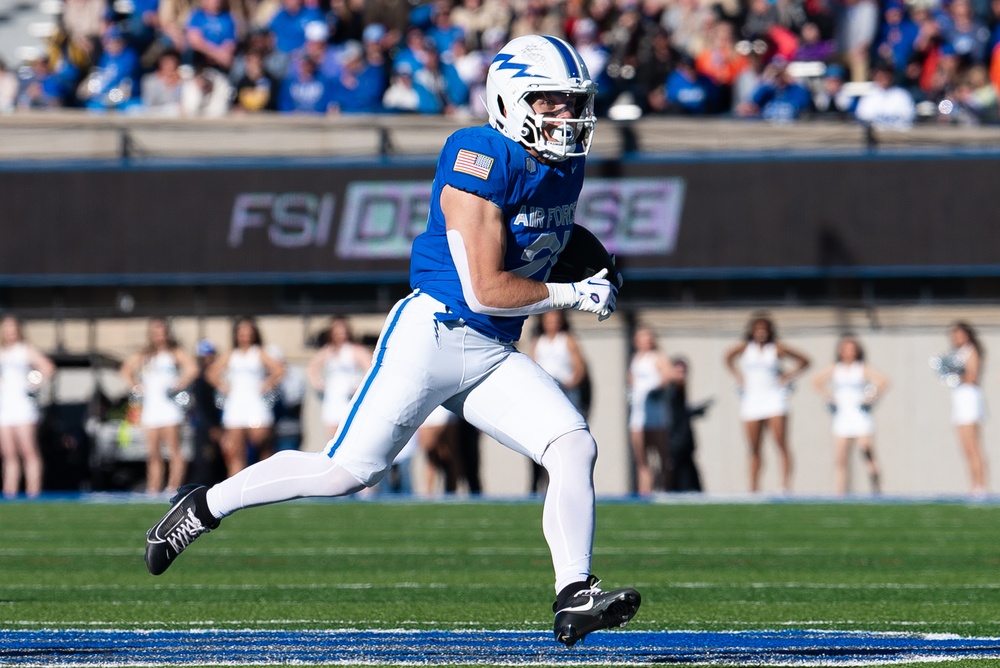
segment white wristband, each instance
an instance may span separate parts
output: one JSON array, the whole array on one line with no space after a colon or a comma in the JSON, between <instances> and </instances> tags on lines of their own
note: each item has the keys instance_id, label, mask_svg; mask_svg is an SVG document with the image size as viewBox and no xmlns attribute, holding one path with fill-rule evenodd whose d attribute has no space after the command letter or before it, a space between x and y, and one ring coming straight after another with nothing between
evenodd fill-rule
<instances>
[{"instance_id":1,"label":"white wristband","mask_svg":"<svg viewBox=\"0 0 1000 668\"><path fill-rule=\"evenodd\" d=\"M575 307L578 300L578 295L573 283L545 283L549 293L549 304L552 309L563 309Z\"/></svg>"}]
</instances>

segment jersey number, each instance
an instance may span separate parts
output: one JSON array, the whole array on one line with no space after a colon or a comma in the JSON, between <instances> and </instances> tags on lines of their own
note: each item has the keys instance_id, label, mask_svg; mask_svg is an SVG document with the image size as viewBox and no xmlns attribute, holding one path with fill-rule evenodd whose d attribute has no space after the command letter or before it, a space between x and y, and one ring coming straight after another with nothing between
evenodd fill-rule
<instances>
[{"instance_id":1,"label":"jersey number","mask_svg":"<svg viewBox=\"0 0 1000 668\"><path fill-rule=\"evenodd\" d=\"M511 272L527 278L541 277L537 280L544 280L547 276L549 271L556 262L559 254L568 242L569 234L560 235L554 231L541 234L528 246L522 251L521 260L527 263ZM538 274L544 269L545 274Z\"/></svg>"}]
</instances>

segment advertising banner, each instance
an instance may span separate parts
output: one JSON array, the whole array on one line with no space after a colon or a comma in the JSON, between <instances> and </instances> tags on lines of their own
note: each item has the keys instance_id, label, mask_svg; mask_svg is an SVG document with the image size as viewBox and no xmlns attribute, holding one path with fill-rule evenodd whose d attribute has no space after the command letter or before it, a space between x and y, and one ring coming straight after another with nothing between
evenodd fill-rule
<instances>
[{"instance_id":1,"label":"advertising banner","mask_svg":"<svg viewBox=\"0 0 1000 668\"><path fill-rule=\"evenodd\" d=\"M249 284L403 280L406 276L410 243L425 227L434 164L332 166L297 165L203 168L196 166L8 170L0 173L0 285L224 283ZM995 223L992 199L998 168L996 159L954 157L901 157L890 159L830 156L819 158L689 161L591 162L574 218L597 234L634 278L844 275L911 275L1000 271L1000 227Z\"/></svg>"}]
</instances>

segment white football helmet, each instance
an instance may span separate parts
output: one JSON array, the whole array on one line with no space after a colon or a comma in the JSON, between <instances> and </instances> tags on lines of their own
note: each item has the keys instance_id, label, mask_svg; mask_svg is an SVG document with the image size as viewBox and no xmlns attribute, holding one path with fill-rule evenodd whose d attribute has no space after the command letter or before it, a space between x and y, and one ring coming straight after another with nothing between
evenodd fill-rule
<instances>
[{"instance_id":1,"label":"white football helmet","mask_svg":"<svg viewBox=\"0 0 1000 668\"><path fill-rule=\"evenodd\" d=\"M489 67L486 82L486 105L491 126L511 139L537 151L545 159L559 163L570 157L587 155L591 147L595 122L594 103L596 87L582 58L572 46L563 40L552 36L528 35L513 39L499 51ZM535 113L531 103L536 99L534 95L551 94L568 101L573 117L565 118Z\"/></svg>"}]
</instances>

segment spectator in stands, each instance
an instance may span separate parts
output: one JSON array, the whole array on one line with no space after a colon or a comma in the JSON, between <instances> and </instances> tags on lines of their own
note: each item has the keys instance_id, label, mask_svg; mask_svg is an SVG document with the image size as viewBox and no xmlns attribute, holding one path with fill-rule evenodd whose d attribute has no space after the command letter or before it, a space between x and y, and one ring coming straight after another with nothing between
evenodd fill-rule
<instances>
[{"instance_id":1,"label":"spectator in stands","mask_svg":"<svg viewBox=\"0 0 1000 668\"><path fill-rule=\"evenodd\" d=\"M509 30L509 38L513 38L529 34L553 35L560 38L564 37L562 30L562 23L554 8L550 8L544 0L525 0L525 5L520 14L515 14Z\"/></svg>"},{"instance_id":2,"label":"spectator in stands","mask_svg":"<svg viewBox=\"0 0 1000 668\"><path fill-rule=\"evenodd\" d=\"M661 25L671 37L671 45L680 53L693 56L703 50L707 45L707 36L706 27L714 23L716 18L709 6L696 0L680 0L669 5L661 16Z\"/></svg>"},{"instance_id":3,"label":"spectator in stands","mask_svg":"<svg viewBox=\"0 0 1000 668\"><path fill-rule=\"evenodd\" d=\"M409 17L410 5L407 0L367 0L365 8L365 21L368 25L379 24L385 27L387 33L387 40L394 44L399 41L406 32L409 25Z\"/></svg>"},{"instance_id":4,"label":"spectator in stands","mask_svg":"<svg viewBox=\"0 0 1000 668\"><path fill-rule=\"evenodd\" d=\"M275 49L286 54L290 54L302 47L306 40L305 30L307 25L312 22L326 22L323 14L318 8L304 5L302 0L281 0L281 8L272 19L269 25L269 30L275 35Z\"/></svg>"},{"instance_id":5,"label":"spectator in stands","mask_svg":"<svg viewBox=\"0 0 1000 668\"><path fill-rule=\"evenodd\" d=\"M306 57L297 61L292 72L282 83L278 99L278 111L286 113L324 114L330 112L333 103L332 88L329 82L318 75L315 63Z\"/></svg>"},{"instance_id":6,"label":"spectator in stands","mask_svg":"<svg viewBox=\"0 0 1000 668\"><path fill-rule=\"evenodd\" d=\"M943 33L943 38L951 47L962 62L969 65L985 63L989 52L990 38L990 32L986 25L974 15L970 0L952 0L946 6L949 19Z\"/></svg>"},{"instance_id":7,"label":"spectator in stands","mask_svg":"<svg viewBox=\"0 0 1000 668\"><path fill-rule=\"evenodd\" d=\"M391 112L408 113L417 113L421 107L421 97L430 97L428 92L419 90L414 84L411 64L403 62L396 65L382 101L384 109ZM433 103L429 98L426 102L428 106Z\"/></svg>"},{"instance_id":8,"label":"spectator in stands","mask_svg":"<svg viewBox=\"0 0 1000 668\"><path fill-rule=\"evenodd\" d=\"M181 449L181 426L186 420L185 411L190 402L189 395L185 397L188 401L177 401L188 389L199 373L195 359L181 348L164 319L154 318L148 322L147 342L142 350L132 355L123 363L120 372L128 387L134 388L133 394L141 398L141 414L140 423L144 431L147 449L146 472L146 493L159 494L165 491L173 494L185 481L187 461ZM162 450L164 446L169 454L169 466L165 472Z\"/></svg>"},{"instance_id":9,"label":"spectator in stands","mask_svg":"<svg viewBox=\"0 0 1000 668\"><path fill-rule=\"evenodd\" d=\"M660 28L653 34L650 43L649 57L639 62L636 74L636 84L639 89L646 91L646 95L640 95L636 100L643 112L656 111L662 111L666 108L665 85L667 79L675 68L678 56L671 45L669 35L664 29Z\"/></svg>"},{"instance_id":10,"label":"spectator in stands","mask_svg":"<svg viewBox=\"0 0 1000 668\"><path fill-rule=\"evenodd\" d=\"M343 49L329 43L330 31L328 25L321 21L312 21L305 26L305 40L304 45L293 53L291 59L293 67L297 67L297 60L304 58L312 60L316 67L317 75L322 78L332 80L340 76L343 70L343 64L344 58Z\"/></svg>"},{"instance_id":11,"label":"spectator in stands","mask_svg":"<svg viewBox=\"0 0 1000 668\"><path fill-rule=\"evenodd\" d=\"M599 91L602 103L610 104L625 92L634 99L645 96L645 90L638 90L636 77L639 63L647 58L652 36L658 31L658 26L643 16L638 0L625 0L620 7L619 17L613 29L604 35L602 39L609 49L608 63L605 72L611 84L609 96ZM592 77L598 75L591 71Z\"/></svg>"},{"instance_id":12,"label":"spectator in stands","mask_svg":"<svg viewBox=\"0 0 1000 668\"><path fill-rule=\"evenodd\" d=\"M370 66L382 69L383 79L387 80L391 70L391 64L386 52L386 47L384 42L387 38L387 31L383 25L375 23L366 26L362 34L362 43L365 59Z\"/></svg>"},{"instance_id":13,"label":"spectator in stands","mask_svg":"<svg viewBox=\"0 0 1000 668\"><path fill-rule=\"evenodd\" d=\"M159 116L176 117L181 115L181 108L183 81L180 72L180 55L175 51L169 50L164 52L159 56L156 70L143 76L141 90L142 109L145 113Z\"/></svg>"},{"instance_id":14,"label":"spectator in stands","mask_svg":"<svg viewBox=\"0 0 1000 668\"><path fill-rule=\"evenodd\" d=\"M426 33L426 37L434 43L436 50L439 54L450 53L453 44L457 41L465 41L465 32L461 27L454 24L452 20L452 5L451 0L435 0L431 17L432 23Z\"/></svg>"},{"instance_id":15,"label":"spectator in stands","mask_svg":"<svg viewBox=\"0 0 1000 668\"><path fill-rule=\"evenodd\" d=\"M492 59L482 50L469 51L465 41L459 40L454 43L451 50L453 65L458 76L469 91L468 100L470 111L474 117L487 117L487 111L481 100L485 98L485 79L487 71Z\"/></svg>"},{"instance_id":16,"label":"spectator in stands","mask_svg":"<svg viewBox=\"0 0 1000 668\"><path fill-rule=\"evenodd\" d=\"M747 13L743 21L741 36L746 40L763 39L770 39L773 27L780 25L780 16L777 3L772 3L765 0L750 0L747 9Z\"/></svg>"},{"instance_id":17,"label":"spectator in stands","mask_svg":"<svg viewBox=\"0 0 1000 668\"><path fill-rule=\"evenodd\" d=\"M394 68L404 64L409 65L409 70L411 75L423 67L425 50L425 35L422 29L416 27L412 27L407 30L405 37L405 43L400 47L393 60Z\"/></svg>"},{"instance_id":18,"label":"spectator in stands","mask_svg":"<svg viewBox=\"0 0 1000 668\"><path fill-rule=\"evenodd\" d=\"M698 72L712 80L719 92L719 109L729 110L732 105L732 87L738 76L749 64L747 57L736 50L735 33L732 24L726 21L718 21L712 29L710 45L698 54L695 65Z\"/></svg>"},{"instance_id":19,"label":"spectator in stands","mask_svg":"<svg viewBox=\"0 0 1000 668\"><path fill-rule=\"evenodd\" d=\"M43 383L52 378L55 368L51 360L31 344L25 341L20 320L8 314L0 322L0 457L3 474L2 490L4 497L10 499L17 496L23 475L25 492L28 497L37 497L42 492L43 476L43 459L37 442L37 423L40 416L35 398Z\"/></svg>"},{"instance_id":20,"label":"spectator in stands","mask_svg":"<svg viewBox=\"0 0 1000 668\"><path fill-rule=\"evenodd\" d=\"M864 81L868 80L871 51L877 34L879 19L879 9L875 0L842 0L838 17L837 34L842 58L847 64L852 81Z\"/></svg>"},{"instance_id":21,"label":"spectator in stands","mask_svg":"<svg viewBox=\"0 0 1000 668\"><path fill-rule=\"evenodd\" d=\"M754 93L750 102L737 109L738 115L746 117L759 117L769 121L788 122L799 118L811 109L811 96L808 90L794 79L788 71L788 64L782 56L776 56L765 69L760 85Z\"/></svg>"},{"instance_id":22,"label":"spectator in stands","mask_svg":"<svg viewBox=\"0 0 1000 668\"><path fill-rule=\"evenodd\" d=\"M510 4L504 0L462 0L452 11L452 21L454 25L462 29L465 36L467 44L471 50L488 49L486 35L488 31L504 31L505 35L497 40L502 44L506 42L506 28L510 25L512 18L512 12Z\"/></svg>"},{"instance_id":23,"label":"spectator in stands","mask_svg":"<svg viewBox=\"0 0 1000 668\"><path fill-rule=\"evenodd\" d=\"M27 67L19 69L19 88L15 102L15 108L22 110L48 109L62 106L62 92L58 80L50 70L48 58L40 54L28 60Z\"/></svg>"},{"instance_id":24,"label":"spectator in stands","mask_svg":"<svg viewBox=\"0 0 1000 668\"><path fill-rule=\"evenodd\" d=\"M20 85L16 74L10 71L4 60L0 57L0 114L5 114L10 113L14 110Z\"/></svg>"},{"instance_id":25,"label":"spectator in stands","mask_svg":"<svg viewBox=\"0 0 1000 668\"><path fill-rule=\"evenodd\" d=\"M257 28L251 31L235 59L232 67L229 72L230 80L234 85L243 78L245 71L245 61L249 52L256 52L261 59L261 63L265 73L270 79L281 82L289 71L291 60L291 54L278 51L274 48L274 35L266 28Z\"/></svg>"},{"instance_id":26,"label":"spectator in stands","mask_svg":"<svg viewBox=\"0 0 1000 668\"><path fill-rule=\"evenodd\" d=\"M184 117L220 118L228 112L233 96L233 91L226 75L213 68L204 68L183 81L181 96L181 112Z\"/></svg>"},{"instance_id":27,"label":"spectator in stands","mask_svg":"<svg viewBox=\"0 0 1000 668\"><path fill-rule=\"evenodd\" d=\"M826 66L825 71L819 86L812 94L812 102L813 112L817 117L832 118L843 120L852 117L858 99L847 92L844 85L846 76L844 68L838 64L831 64Z\"/></svg>"},{"instance_id":28,"label":"spectator in stands","mask_svg":"<svg viewBox=\"0 0 1000 668\"><path fill-rule=\"evenodd\" d=\"M139 103L138 86L140 71L138 56L134 49L127 45L120 29L112 23L104 32L102 40L103 52L94 69L83 82L78 90L79 97L88 109L99 111L124 110L135 106Z\"/></svg>"},{"instance_id":29,"label":"spectator in stands","mask_svg":"<svg viewBox=\"0 0 1000 668\"><path fill-rule=\"evenodd\" d=\"M276 111L279 86L278 82L264 70L263 57L260 51L252 50L245 55L242 77L235 83L235 98L233 108L238 111L245 112Z\"/></svg>"},{"instance_id":30,"label":"spectator in stands","mask_svg":"<svg viewBox=\"0 0 1000 668\"><path fill-rule=\"evenodd\" d=\"M342 50L343 65L340 74L329 82L331 107L340 113L377 113L382 111L382 99L387 87L384 68L367 63L364 49L361 44L355 41L350 41L345 44Z\"/></svg>"},{"instance_id":31,"label":"spectator in stands","mask_svg":"<svg viewBox=\"0 0 1000 668\"><path fill-rule=\"evenodd\" d=\"M697 72L693 58L686 54L681 56L677 63L676 69L668 76L665 86L664 94L666 105L664 110L668 113L678 113L688 115L703 115L715 113L718 109L718 94L716 85L707 77Z\"/></svg>"},{"instance_id":32,"label":"spectator in stands","mask_svg":"<svg viewBox=\"0 0 1000 668\"><path fill-rule=\"evenodd\" d=\"M988 123L995 123L998 119L998 103L996 90L989 81L985 68L981 66L972 66L959 76L959 82L946 95L939 105L940 120L965 125L976 125Z\"/></svg>"},{"instance_id":33,"label":"spectator in stands","mask_svg":"<svg viewBox=\"0 0 1000 668\"><path fill-rule=\"evenodd\" d=\"M65 38L71 48L79 50L87 54L88 60L95 61L98 51L99 41L104 30L108 11L108 4L103 0L65 0L59 20L59 25L65 34Z\"/></svg>"},{"instance_id":34,"label":"spectator in stands","mask_svg":"<svg viewBox=\"0 0 1000 668\"><path fill-rule=\"evenodd\" d=\"M600 42L597 24L591 18L581 18L573 24L572 42L586 65L591 77L598 85L597 96L595 102L595 107L600 114L607 109L613 101L615 91L610 78L607 74L607 67L610 55L608 48ZM657 83L663 82L661 78Z\"/></svg>"},{"instance_id":35,"label":"spectator in stands","mask_svg":"<svg viewBox=\"0 0 1000 668\"><path fill-rule=\"evenodd\" d=\"M873 87L859 99L854 116L861 122L879 129L908 129L915 119L915 104L910 94L904 88L894 85L895 71L891 63L878 63L873 70Z\"/></svg>"},{"instance_id":36,"label":"spectator in stands","mask_svg":"<svg viewBox=\"0 0 1000 668\"><path fill-rule=\"evenodd\" d=\"M199 6L190 14L185 33L187 45L191 49L193 62L197 68L212 67L227 73L232 65L236 48L236 27L230 12L226 9L225 0L199 0Z\"/></svg>"},{"instance_id":37,"label":"spectator in stands","mask_svg":"<svg viewBox=\"0 0 1000 668\"><path fill-rule=\"evenodd\" d=\"M182 54L188 49L184 32L191 12L195 9L196 0L159 0L158 15L159 29L163 36L164 46L175 49Z\"/></svg>"},{"instance_id":38,"label":"spectator in stands","mask_svg":"<svg viewBox=\"0 0 1000 668\"><path fill-rule=\"evenodd\" d=\"M469 91L452 64L443 62L432 41L426 39L421 56L423 66L413 73L414 85L429 92L430 96L425 96L421 99L430 101L430 106L419 108L420 113L454 115L467 108Z\"/></svg>"},{"instance_id":39,"label":"spectator in stands","mask_svg":"<svg viewBox=\"0 0 1000 668\"><path fill-rule=\"evenodd\" d=\"M143 64L147 64L146 55L147 49L161 39L159 11L159 0L131 0L131 9L121 22L122 29L129 41L143 57ZM149 55L150 59L155 56L158 62L159 48ZM170 48L163 44L163 49Z\"/></svg>"},{"instance_id":40,"label":"spectator in stands","mask_svg":"<svg viewBox=\"0 0 1000 668\"><path fill-rule=\"evenodd\" d=\"M885 5L883 11L883 19L876 47L876 57L887 62L891 62L898 71L902 71L910 61L916 39L919 33L919 29L917 25L908 15L901 0L889 0Z\"/></svg>"},{"instance_id":41,"label":"spectator in stands","mask_svg":"<svg viewBox=\"0 0 1000 668\"><path fill-rule=\"evenodd\" d=\"M837 52L837 45L834 39L824 39L817 24L810 21L803 25L801 31L801 39L791 60L803 62L828 62L834 58Z\"/></svg>"}]
</instances>

